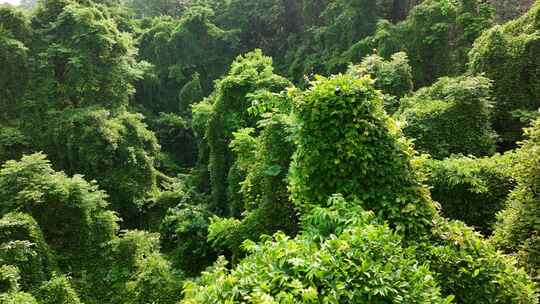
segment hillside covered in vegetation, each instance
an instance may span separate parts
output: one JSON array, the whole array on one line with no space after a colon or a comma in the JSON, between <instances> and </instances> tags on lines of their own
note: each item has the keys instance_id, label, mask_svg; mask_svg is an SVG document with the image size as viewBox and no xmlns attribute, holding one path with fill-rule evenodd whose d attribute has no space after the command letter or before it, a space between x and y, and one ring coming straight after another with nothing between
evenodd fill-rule
<instances>
[{"instance_id":1,"label":"hillside covered in vegetation","mask_svg":"<svg viewBox=\"0 0 540 304\"><path fill-rule=\"evenodd\" d=\"M328 303L539 304L540 293L540 0L64 0L24 0L19 7L0 3L0 304L227 304Z\"/></svg>"}]
</instances>

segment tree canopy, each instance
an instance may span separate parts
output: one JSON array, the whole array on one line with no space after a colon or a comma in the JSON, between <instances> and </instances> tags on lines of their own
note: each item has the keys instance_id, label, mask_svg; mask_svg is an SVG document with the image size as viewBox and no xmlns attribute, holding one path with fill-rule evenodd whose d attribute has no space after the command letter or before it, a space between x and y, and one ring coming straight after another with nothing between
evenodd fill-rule
<instances>
[{"instance_id":1,"label":"tree canopy","mask_svg":"<svg viewBox=\"0 0 540 304\"><path fill-rule=\"evenodd\" d=\"M0 304L7 304L386 303L504 303L539 304L540 220L537 192L540 136L539 71L540 0L22 0L20 5L0 4Z\"/></svg>"}]
</instances>

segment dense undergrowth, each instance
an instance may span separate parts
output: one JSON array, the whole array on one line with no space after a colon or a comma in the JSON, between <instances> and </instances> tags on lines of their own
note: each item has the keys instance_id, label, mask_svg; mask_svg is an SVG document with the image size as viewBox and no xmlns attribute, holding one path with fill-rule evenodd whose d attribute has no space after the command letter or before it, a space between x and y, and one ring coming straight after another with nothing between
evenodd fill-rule
<instances>
[{"instance_id":1,"label":"dense undergrowth","mask_svg":"<svg viewBox=\"0 0 540 304\"><path fill-rule=\"evenodd\" d=\"M187 0L183 1L107 0L24 0L20 8L0 4L0 304L349 303L538 303L540 276L540 209L538 196L540 159L540 1L466 0Z\"/></svg>"}]
</instances>

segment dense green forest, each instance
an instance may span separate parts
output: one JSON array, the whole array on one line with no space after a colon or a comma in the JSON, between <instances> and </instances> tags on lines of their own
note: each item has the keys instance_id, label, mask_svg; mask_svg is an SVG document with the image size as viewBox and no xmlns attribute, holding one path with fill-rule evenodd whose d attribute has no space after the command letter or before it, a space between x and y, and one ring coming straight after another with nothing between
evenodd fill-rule
<instances>
[{"instance_id":1,"label":"dense green forest","mask_svg":"<svg viewBox=\"0 0 540 304\"><path fill-rule=\"evenodd\" d=\"M20 6L0 5L0 304L43 304L352 303L529 304L540 300L540 0L207 0L23 0Z\"/></svg>"}]
</instances>

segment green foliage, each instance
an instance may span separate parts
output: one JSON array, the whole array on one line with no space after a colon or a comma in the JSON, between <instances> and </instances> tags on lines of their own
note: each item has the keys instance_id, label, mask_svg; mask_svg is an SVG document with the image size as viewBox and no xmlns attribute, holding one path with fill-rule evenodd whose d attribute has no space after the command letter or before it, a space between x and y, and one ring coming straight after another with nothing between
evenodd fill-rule
<instances>
[{"instance_id":1,"label":"green foliage","mask_svg":"<svg viewBox=\"0 0 540 304\"><path fill-rule=\"evenodd\" d=\"M18 129L10 127L2 126L0 124L0 164L8 160L16 159L21 157L23 153L30 149L30 145L29 138Z\"/></svg>"},{"instance_id":2,"label":"green foliage","mask_svg":"<svg viewBox=\"0 0 540 304\"><path fill-rule=\"evenodd\" d=\"M106 190L111 197L112 207L125 219L128 226L136 226L138 207L149 192L156 190L156 171L154 164L159 148L156 137L142 121L142 115L125 112L116 113L100 108L89 107L82 109L65 110L60 116L57 123L51 130L54 145L48 147L47 151L57 166L72 174L83 173L88 179L95 179L102 188Z\"/></svg>"},{"instance_id":3,"label":"green foliage","mask_svg":"<svg viewBox=\"0 0 540 304\"><path fill-rule=\"evenodd\" d=\"M325 206L324 198L332 195L331 191L341 193L351 201L374 212L378 219L388 222L398 234L405 236L405 244L411 244L419 249L417 256L418 261L434 261L432 265L444 296L454 295L469 302L489 303L499 298L528 303L536 303L534 285L523 271L516 268L511 259L504 258L480 238L469 232L466 238L459 238L470 229L456 223L447 223L437 214L426 188L422 186L412 164L413 153L392 120L384 113L379 93L374 89L369 78L356 79L340 75L329 79L321 78L306 92L298 94L295 100L294 109L300 125L297 133L298 146L291 169L290 184L293 199L304 215L317 206ZM439 245L444 254L428 254ZM484 280L478 281L474 279L481 270ZM461 242L475 246L452 247ZM479 266L484 264L490 267L476 271ZM458 269L449 269L458 265Z\"/></svg>"},{"instance_id":4,"label":"green foliage","mask_svg":"<svg viewBox=\"0 0 540 304\"><path fill-rule=\"evenodd\" d=\"M192 0L178 0L174 1L166 0L154 0L150 1L142 0L122 0L126 7L131 9L139 17L146 17L166 15L171 16L179 16L185 8Z\"/></svg>"},{"instance_id":5,"label":"green foliage","mask_svg":"<svg viewBox=\"0 0 540 304\"><path fill-rule=\"evenodd\" d=\"M20 276L19 270L17 267L10 265L2 265L0 268L0 293L5 293L13 291L17 291L21 288L19 284Z\"/></svg>"},{"instance_id":6,"label":"green foliage","mask_svg":"<svg viewBox=\"0 0 540 304\"><path fill-rule=\"evenodd\" d=\"M240 222L219 219L215 219L209 229L211 233L209 238L215 245L232 253L234 259L241 257L244 253L240 245L246 240L258 241L262 235L272 235L279 230L288 235L294 235L297 230L297 217L287 189L287 177L291 158L295 148L291 135L292 124L290 116L281 114L274 108L275 112L262 114L264 118L259 121L260 135L255 138L251 135L255 129L242 129L234 133L234 138L230 145L236 156L236 162L243 177L238 187L238 193L241 197L242 206L236 207L241 211ZM235 224L230 226L226 223Z\"/></svg>"},{"instance_id":7,"label":"green foliage","mask_svg":"<svg viewBox=\"0 0 540 304\"><path fill-rule=\"evenodd\" d=\"M235 40L233 32L223 30L214 24L213 19L214 12L207 7L195 6L186 11L180 20L173 20L169 18L157 18L152 20L150 26L144 30L139 38L140 54L141 59L151 62L153 66L137 84L137 90L135 101L156 112L179 112L183 115L190 103L200 101L199 94L203 96L212 90L212 82L223 74L234 57L231 47Z\"/></svg>"},{"instance_id":8,"label":"green foliage","mask_svg":"<svg viewBox=\"0 0 540 304\"><path fill-rule=\"evenodd\" d=\"M515 186L515 182L512 176L513 162L511 154L506 155L496 155L490 158L460 157L456 156L443 160L429 160L423 163L421 170L425 171L427 175L426 183L430 186L433 199L441 204L443 216L462 221L486 235L491 234L496 214L503 209L507 196Z\"/></svg>"},{"instance_id":9,"label":"green foliage","mask_svg":"<svg viewBox=\"0 0 540 304\"><path fill-rule=\"evenodd\" d=\"M25 212L33 216L39 225L47 243L58 255L60 267L64 270L78 270L98 262L102 254L102 246L113 238L117 231L117 225L118 219L114 213L106 209L108 205L105 193L99 189L95 183L88 183L82 177L77 175L71 178L60 172L55 172L43 154L33 154L22 158L20 162L12 161L6 162L0 171L0 214L4 215L10 212Z\"/></svg>"},{"instance_id":10,"label":"green foliage","mask_svg":"<svg viewBox=\"0 0 540 304\"><path fill-rule=\"evenodd\" d=\"M508 21L516 18L525 13L535 2L535 0L490 0L495 9L498 21Z\"/></svg>"},{"instance_id":11,"label":"green foliage","mask_svg":"<svg viewBox=\"0 0 540 304\"><path fill-rule=\"evenodd\" d=\"M233 132L242 128L254 126L255 120L247 111L251 104L249 99L250 95L259 91L266 90L273 92L279 92L284 89L290 84L288 80L273 73L272 59L263 55L259 49L243 56L239 56L232 65L229 74L218 81L214 92L211 97L213 109L208 125L206 136L209 146L209 167L212 189L211 210L220 214L227 214L229 211L227 193L227 175L234 161L234 157L229 148L229 144L232 139Z\"/></svg>"},{"instance_id":12,"label":"green foliage","mask_svg":"<svg viewBox=\"0 0 540 304\"><path fill-rule=\"evenodd\" d=\"M538 280L540 246L536 192L540 119L519 152L477 159L495 153L492 123L503 136L501 151L512 146L525 122L537 119L538 5L520 19L481 33L493 24L491 3L504 6L505 0L173 0L46 0L27 13L0 4L0 164L0 264L0 303L174 304L182 300L184 277L194 279L185 285L184 303L539 303L531 278ZM448 216L466 221L488 235L496 213L513 187L491 243L463 224L442 219L424 181ZM274 74L272 59L262 52L275 56L277 70L287 73L302 89L291 88L288 80ZM343 75L313 78L314 73L344 72L351 62L361 62ZM107 196L128 228L148 229L119 231L120 218L108 209ZM430 152L436 160L417 155L399 125L422 152ZM224 259L198 276L221 253L233 263L226 267ZM429 85L441 76L448 76L410 96L414 85ZM238 58L226 72L235 55L261 48ZM470 75L456 77L464 72L470 58ZM496 115L491 115L492 87ZM44 150L51 162L42 154L21 155ZM396 123L387 111L407 124ZM439 160L456 153L471 154Z\"/></svg>"},{"instance_id":13,"label":"green foliage","mask_svg":"<svg viewBox=\"0 0 540 304\"><path fill-rule=\"evenodd\" d=\"M203 91L200 80L200 75L197 73L195 73L190 81L184 85L180 91L179 100L180 100L179 107L179 112L185 115L191 114L191 105L197 102L200 102L204 98Z\"/></svg>"},{"instance_id":14,"label":"green foliage","mask_svg":"<svg viewBox=\"0 0 540 304\"><path fill-rule=\"evenodd\" d=\"M34 219L29 215L21 213L9 213L4 215L0 219L0 265L11 265L11 267L16 267L17 272L13 274L13 269L3 269L3 275L7 274L11 284L12 290L18 291L19 287L24 290L32 290L38 287L42 281L49 279L53 270L57 267L54 255L46 243L40 228ZM6 274L4 271L10 271Z\"/></svg>"},{"instance_id":15,"label":"green foliage","mask_svg":"<svg viewBox=\"0 0 540 304\"><path fill-rule=\"evenodd\" d=\"M277 59L281 59L286 52L295 46L294 35L300 33L302 25L302 1L296 0L232 0L230 1L224 1L222 5L218 0L214 8L217 14L217 21L225 27L237 31L239 53L246 53L255 49L260 48L267 54ZM281 60L278 65L282 64Z\"/></svg>"},{"instance_id":16,"label":"green foliage","mask_svg":"<svg viewBox=\"0 0 540 304\"><path fill-rule=\"evenodd\" d=\"M192 167L195 163L197 159L197 153L194 136L189 121L179 115L172 113L159 113L158 117L149 121L150 129L154 131L157 141L161 145L162 154L165 154L173 160L175 164L181 167ZM161 166L167 168L172 166L163 161L162 162ZM163 159L163 155L159 158Z\"/></svg>"},{"instance_id":17,"label":"green foliage","mask_svg":"<svg viewBox=\"0 0 540 304\"><path fill-rule=\"evenodd\" d=\"M175 304L181 296L182 274L173 269L170 264L159 252L159 235L141 231L125 231L121 237L112 241L110 245L110 257L112 266L105 277L103 282L94 282L102 284L106 290L103 298L113 303L143 304L147 303L166 304Z\"/></svg>"},{"instance_id":18,"label":"green foliage","mask_svg":"<svg viewBox=\"0 0 540 304\"><path fill-rule=\"evenodd\" d=\"M87 106L98 104L110 107L116 107L126 105L129 97L134 91L131 82L140 77L141 72L134 58L135 51L131 36L118 30L117 26L105 6L90 4L80 4L75 1L67 0L45 1L38 9L34 17L33 24L41 39L36 44L35 52L40 53L39 62L39 75L37 84L41 89L36 93L46 98L58 108Z\"/></svg>"},{"instance_id":19,"label":"green foliage","mask_svg":"<svg viewBox=\"0 0 540 304\"><path fill-rule=\"evenodd\" d=\"M0 303L3 304L38 304L38 303L34 297L30 294L23 292L7 292L9 293L4 293L0 294Z\"/></svg>"},{"instance_id":20,"label":"green foliage","mask_svg":"<svg viewBox=\"0 0 540 304\"><path fill-rule=\"evenodd\" d=\"M195 170L198 180L197 188L205 192L209 192L210 184L210 176L208 162L209 164L209 147L206 130L208 129L208 124L212 116L213 111L213 107L210 100L206 99L201 102L194 104L192 108L192 117L191 126L195 136L198 154L197 157L197 162Z\"/></svg>"},{"instance_id":21,"label":"green foliage","mask_svg":"<svg viewBox=\"0 0 540 304\"><path fill-rule=\"evenodd\" d=\"M63 276L56 276L49 281L42 284L37 293L37 297L40 304L82 304L75 290L71 286L70 282L67 277Z\"/></svg>"},{"instance_id":22,"label":"green foliage","mask_svg":"<svg viewBox=\"0 0 540 304\"><path fill-rule=\"evenodd\" d=\"M523 142L521 147L517 153L519 161L515 169L517 185L508 198L506 208L497 216L498 220L493 239L496 245L505 252L512 253L518 257L521 265L525 266L530 274L536 281L540 281L540 237L539 233L540 213L539 202L537 190L540 185L538 176L539 172L540 153L537 151L540 144L540 120L537 120L532 127L526 130L527 140Z\"/></svg>"},{"instance_id":23,"label":"green foliage","mask_svg":"<svg viewBox=\"0 0 540 304\"><path fill-rule=\"evenodd\" d=\"M468 59L467 55L474 41L483 31L492 25L492 7L484 1L480 0L425 0L413 8L406 20L396 24L392 24L386 21L379 23L374 34L353 46L348 52L352 60L356 61L375 50L383 57L387 58L398 51L403 51L408 54L413 70L414 81L417 87L428 85L441 76L455 76L465 72Z\"/></svg>"},{"instance_id":24,"label":"green foliage","mask_svg":"<svg viewBox=\"0 0 540 304\"><path fill-rule=\"evenodd\" d=\"M415 148L422 152L431 154L435 159L441 159L451 155L461 153L466 155L485 156L493 154L495 149L493 132L490 125L491 111L491 81L481 76L474 77L463 76L454 78L441 78L436 83L429 87L421 89L412 96L403 100L399 115L399 119L403 121L404 125L403 131L406 136L414 139Z\"/></svg>"},{"instance_id":25,"label":"green foliage","mask_svg":"<svg viewBox=\"0 0 540 304\"><path fill-rule=\"evenodd\" d=\"M377 215L386 220L400 232L412 235L425 233L436 211L426 190L421 186L412 169L410 160L414 152L402 136L394 121L384 112L381 95L373 86L373 81L368 77L357 79L350 76L339 75L331 78L320 78L312 83L312 87L295 98L294 109L299 125L296 137L298 146L294 156L289 179L292 198L296 205L303 210L309 209L314 205L324 205L328 197L335 193L340 193L347 199L358 199L364 208L375 211Z\"/></svg>"},{"instance_id":26,"label":"green foliage","mask_svg":"<svg viewBox=\"0 0 540 304\"><path fill-rule=\"evenodd\" d=\"M192 201L191 204L180 204L173 208L169 209L161 224L160 231L162 236L161 241L164 251L170 256L174 267L181 269L191 276L197 275L208 266L216 260L217 256L215 252L207 241L210 213L204 205L194 205Z\"/></svg>"},{"instance_id":27,"label":"green foliage","mask_svg":"<svg viewBox=\"0 0 540 304\"><path fill-rule=\"evenodd\" d=\"M437 285L427 267L416 263L411 250L402 249L400 237L393 232L388 227L377 223L372 214L355 207L355 212L350 212L352 225L320 242L307 233L292 239L280 233L258 245L252 242L246 243L245 247L251 253L239 265L230 271L226 269L224 260L220 260L210 271L204 273L197 282L190 282L185 285L185 298L182 303L190 304L197 303L338 303L342 302L359 303L391 303L395 302L412 303L451 303L451 298L442 300ZM330 201L330 209L320 208L319 213L345 212L352 206L346 204L343 199L338 198Z\"/></svg>"},{"instance_id":28,"label":"green foliage","mask_svg":"<svg viewBox=\"0 0 540 304\"><path fill-rule=\"evenodd\" d=\"M381 57L377 55L366 56L359 65L349 67L348 73L360 77L366 75L370 75L375 81L374 86L384 93L385 107L386 111L393 114L399 106L399 100L412 92L413 87L412 76L412 69L409 63L408 57L405 53L401 52L392 55L391 60L386 61Z\"/></svg>"},{"instance_id":29,"label":"green foliage","mask_svg":"<svg viewBox=\"0 0 540 304\"><path fill-rule=\"evenodd\" d=\"M427 262L431 271L435 274L435 278L439 283L443 295L454 295L457 303L538 303L538 297L536 287L524 270L516 265L516 259L500 254L493 245L487 242L470 228L459 222L440 222L434 226L433 234L438 240L418 245L418 251L419 259Z\"/></svg>"},{"instance_id":30,"label":"green foliage","mask_svg":"<svg viewBox=\"0 0 540 304\"><path fill-rule=\"evenodd\" d=\"M14 118L14 112L22 107L20 102L27 88L29 82L30 70L28 61L29 53L27 44L31 34L28 18L21 12L17 10L3 7L0 7L0 65L2 68L0 71L0 106L2 109L0 116L4 122Z\"/></svg>"},{"instance_id":31,"label":"green foliage","mask_svg":"<svg viewBox=\"0 0 540 304\"><path fill-rule=\"evenodd\" d=\"M504 142L503 148L513 148L516 141L520 139L522 134L521 129L527 125L529 121L520 121L519 116L515 115L518 110L536 111L540 106L540 85L536 80L540 75L540 59L537 55L540 51L540 38L539 29L540 3L536 3L528 13L516 20L507 23L501 26L496 26L486 32L475 42L474 47L470 53L470 70L475 73L483 73L487 77L493 80L494 102L494 117L493 124L495 129L501 136Z\"/></svg>"},{"instance_id":32,"label":"green foliage","mask_svg":"<svg viewBox=\"0 0 540 304\"><path fill-rule=\"evenodd\" d=\"M379 1L365 0L354 1L342 0L335 1L303 1L304 31L291 38L297 38L290 43L293 45L287 54L288 73L294 80L300 80L305 75L310 75L314 73L334 73L340 71L344 71L351 61L356 61L348 57L346 51L354 44L374 32L378 19L391 17L390 1L386 0Z\"/></svg>"}]
</instances>

